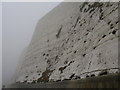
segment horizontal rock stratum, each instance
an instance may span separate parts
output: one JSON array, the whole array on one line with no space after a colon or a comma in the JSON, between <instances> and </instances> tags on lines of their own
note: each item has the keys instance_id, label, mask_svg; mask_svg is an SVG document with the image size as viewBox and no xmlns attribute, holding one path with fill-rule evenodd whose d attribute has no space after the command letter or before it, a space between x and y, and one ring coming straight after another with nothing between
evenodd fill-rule
<instances>
[{"instance_id":1,"label":"horizontal rock stratum","mask_svg":"<svg viewBox=\"0 0 120 90\"><path fill-rule=\"evenodd\" d=\"M67 2L63 2L46 15L41 19L38 21L34 34L30 43L24 55L23 60L16 82L23 83L32 83L47 82L58 81L84 78L107 74L112 73L117 73L119 72L118 61L118 41L119 37L118 32L118 2Z\"/></svg>"}]
</instances>

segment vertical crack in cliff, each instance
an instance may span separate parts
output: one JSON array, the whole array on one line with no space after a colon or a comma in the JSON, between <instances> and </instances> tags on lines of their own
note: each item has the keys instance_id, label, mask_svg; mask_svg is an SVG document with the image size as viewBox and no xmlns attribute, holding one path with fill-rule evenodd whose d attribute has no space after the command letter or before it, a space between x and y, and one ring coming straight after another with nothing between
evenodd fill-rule
<instances>
[{"instance_id":1,"label":"vertical crack in cliff","mask_svg":"<svg viewBox=\"0 0 120 90\"><path fill-rule=\"evenodd\" d=\"M60 35L63 25L61 25L61 27L59 29L57 34L56 35L57 38L61 37L60 36Z\"/></svg>"}]
</instances>

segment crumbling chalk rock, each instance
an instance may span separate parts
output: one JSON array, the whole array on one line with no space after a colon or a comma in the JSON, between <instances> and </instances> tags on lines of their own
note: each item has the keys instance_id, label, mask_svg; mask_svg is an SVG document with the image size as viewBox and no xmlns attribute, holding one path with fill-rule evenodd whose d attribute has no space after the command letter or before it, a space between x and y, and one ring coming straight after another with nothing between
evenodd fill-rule
<instances>
[{"instance_id":1,"label":"crumbling chalk rock","mask_svg":"<svg viewBox=\"0 0 120 90\"><path fill-rule=\"evenodd\" d=\"M118 32L118 3L116 2L83 2L85 3L77 2L66 2L61 4L41 19L37 24L37 26L30 44L27 49L27 52L24 58L24 63L22 64L20 72L18 78L15 80L18 82L24 83L22 82L32 83L49 82L77 79L85 78L97 76L106 75L110 73L114 73L118 72L119 68L118 67L118 41L119 37Z\"/></svg>"}]
</instances>

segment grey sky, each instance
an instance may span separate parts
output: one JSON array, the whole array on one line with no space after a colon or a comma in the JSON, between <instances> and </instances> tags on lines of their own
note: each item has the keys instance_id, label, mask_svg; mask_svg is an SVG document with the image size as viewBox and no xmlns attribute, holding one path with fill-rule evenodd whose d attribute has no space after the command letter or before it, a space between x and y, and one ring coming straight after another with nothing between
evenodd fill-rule
<instances>
[{"instance_id":1,"label":"grey sky","mask_svg":"<svg viewBox=\"0 0 120 90\"><path fill-rule=\"evenodd\" d=\"M1 69L2 65L2 13L1 15L2 11L2 3L0 1L0 73L2 72L2 67ZM0 74L0 90L2 86L2 75Z\"/></svg>"},{"instance_id":2,"label":"grey sky","mask_svg":"<svg viewBox=\"0 0 120 90\"><path fill-rule=\"evenodd\" d=\"M35 29L35 28L37 21L52 9L60 3L61 2L41 2L37 3L25 2L27 3L23 2L17 3L8 2L6 3L2 3L2 27L3 31L2 32L2 66L3 64L2 73L3 77L2 78L3 84L9 84L10 81L12 76L14 73L16 67L19 60L20 55L24 48L28 46L32 37L33 32Z\"/></svg>"}]
</instances>

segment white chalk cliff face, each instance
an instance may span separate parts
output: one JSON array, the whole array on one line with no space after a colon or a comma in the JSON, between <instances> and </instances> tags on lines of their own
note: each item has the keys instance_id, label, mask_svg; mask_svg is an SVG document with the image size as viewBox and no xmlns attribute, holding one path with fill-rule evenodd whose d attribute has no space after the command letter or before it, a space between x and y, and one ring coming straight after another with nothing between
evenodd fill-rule
<instances>
[{"instance_id":1,"label":"white chalk cliff face","mask_svg":"<svg viewBox=\"0 0 120 90\"><path fill-rule=\"evenodd\" d=\"M88 3L88 2L83 3L79 2L64 2L58 6L40 20L37 24L33 37L29 46L28 47L24 57L24 61L19 72L18 79L17 77L16 82L26 82L30 83L34 82L38 83L40 82L59 81L69 79L77 79L95 76L112 73L117 73L118 71L118 37L119 39L118 32L118 3L116 2L108 2L104 3L100 2L92 2Z\"/></svg>"}]
</instances>

